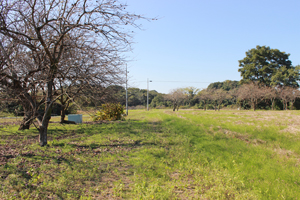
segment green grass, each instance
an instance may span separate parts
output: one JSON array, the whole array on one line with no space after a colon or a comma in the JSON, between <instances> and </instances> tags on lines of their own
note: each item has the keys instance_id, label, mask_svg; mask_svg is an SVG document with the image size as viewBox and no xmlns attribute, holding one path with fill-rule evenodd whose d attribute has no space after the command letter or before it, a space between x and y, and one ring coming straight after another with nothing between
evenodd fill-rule
<instances>
[{"instance_id":1,"label":"green grass","mask_svg":"<svg viewBox=\"0 0 300 200\"><path fill-rule=\"evenodd\" d=\"M50 124L49 131L49 146L40 148L37 143L38 132L33 129L21 132L17 130L18 126L12 125L0 126L0 199L45 199L49 198L60 199L296 199L300 194L299 186L300 182L300 170L299 111L278 112L266 111L222 111L182 110L175 112L168 110L152 110L148 112L136 110L130 112L126 120L117 122L97 124L63 125L56 123Z\"/></svg>"},{"instance_id":2,"label":"green grass","mask_svg":"<svg viewBox=\"0 0 300 200\"><path fill-rule=\"evenodd\" d=\"M14 114L6 112L0 111L0 118L7 117L15 117Z\"/></svg>"}]
</instances>

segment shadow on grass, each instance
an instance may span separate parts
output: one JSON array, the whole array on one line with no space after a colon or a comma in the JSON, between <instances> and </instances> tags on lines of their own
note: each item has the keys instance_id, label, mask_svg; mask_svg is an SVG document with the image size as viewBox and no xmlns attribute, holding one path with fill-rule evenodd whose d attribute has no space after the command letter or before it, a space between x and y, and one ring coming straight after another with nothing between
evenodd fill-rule
<instances>
[{"instance_id":1,"label":"shadow on grass","mask_svg":"<svg viewBox=\"0 0 300 200\"><path fill-rule=\"evenodd\" d=\"M132 143L126 143L112 144L102 145L94 143L93 143L89 145L81 145L71 144L67 144L70 145L71 147L78 148L83 148L96 149L102 147L130 147L147 146L154 146L158 145L157 143L149 142L142 142L142 140L138 140Z\"/></svg>"},{"instance_id":2,"label":"shadow on grass","mask_svg":"<svg viewBox=\"0 0 300 200\"><path fill-rule=\"evenodd\" d=\"M0 135L0 140L3 139L7 139L11 140L16 139L21 139L26 137L26 139L36 139L37 137L37 135L27 134L28 135L24 134L13 134L13 131L11 135Z\"/></svg>"},{"instance_id":3,"label":"shadow on grass","mask_svg":"<svg viewBox=\"0 0 300 200\"><path fill-rule=\"evenodd\" d=\"M126 147L133 148L141 146L147 146L160 145L160 142L149 142L137 139L137 140L130 142L116 142L118 143L113 142L109 144L100 144L94 143L87 145L83 145L71 144L66 141L60 141L66 139L73 139L79 137L88 137L99 134L104 134L108 136L117 134L123 132L134 135L145 134L145 128L148 133L157 131L161 122L153 122L134 120L129 120L127 121L121 121L106 123L100 123L83 125L79 125L77 130L72 125L71 129L55 127L50 127L48 140L55 139L55 142L52 143L52 146L62 148L67 145L73 148L95 149L103 147ZM33 152L27 153L22 153L24 147L36 141L38 143L38 133L35 129L34 131L26 133L14 133L9 131L4 135L0 135L0 143L2 139L5 145L0 145L0 165L5 165L9 160L18 156L34 159L38 161L53 160L58 163L64 162L71 166L71 162L63 157L58 157L45 155L41 156ZM24 145L24 140L32 142L30 143L26 142L25 146ZM110 128L113 128L114 130L110 132ZM103 130L102 127L106 127Z\"/></svg>"},{"instance_id":4,"label":"shadow on grass","mask_svg":"<svg viewBox=\"0 0 300 200\"><path fill-rule=\"evenodd\" d=\"M5 158L5 161L1 162L0 165L7 165L5 164L9 161L7 160L18 157L30 158L33 160L43 163L43 162L51 160L58 164L60 164L63 162L70 166L71 167L73 166L71 160L73 161L73 159L67 159L62 155L55 156L45 155L38 155L32 152L30 152L26 153L13 155L0 155L0 161L1 159L1 158Z\"/></svg>"}]
</instances>

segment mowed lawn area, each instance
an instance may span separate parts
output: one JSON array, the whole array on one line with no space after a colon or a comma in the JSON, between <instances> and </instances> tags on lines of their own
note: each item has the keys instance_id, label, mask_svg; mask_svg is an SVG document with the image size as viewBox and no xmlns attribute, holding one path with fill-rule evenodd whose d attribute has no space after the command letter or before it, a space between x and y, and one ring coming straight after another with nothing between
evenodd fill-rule
<instances>
[{"instance_id":1,"label":"mowed lawn area","mask_svg":"<svg viewBox=\"0 0 300 200\"><path fill-rule=\"evenodd\" d=\"M242 111L234 110L224 111L182 110L175 112L168 110L152 110L148 111L137 110L129 112L129 116L123 121L69 125L62 125L58 123L51 123L49 129L49 146L41 147L37 144L38 132L35 128L25 131L18 131L18 125L0 124L0 199L296 199L300 197L300 111Z\"/></svg>"}]
</instances>

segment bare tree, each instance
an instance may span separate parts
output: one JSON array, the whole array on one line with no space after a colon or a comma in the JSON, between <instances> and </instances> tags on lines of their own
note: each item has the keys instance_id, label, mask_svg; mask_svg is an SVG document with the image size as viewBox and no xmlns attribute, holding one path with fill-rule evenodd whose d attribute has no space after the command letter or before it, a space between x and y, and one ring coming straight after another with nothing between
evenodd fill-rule
<instances>
[{"instance_id":1,"label":"bare tree","mask_svg":"<svg viewBox=\"0 0 300 200\"><path fill-rule=\"evenodd\" d=\"M238 88L234 88L230 90L227 92L227 96L228 100L231 100L229 101L234 102L238 105L239 105L239 110L242 105L240 104L244 101L241 99L239 99L239 88L237 87Z\"/></svg>"},{"instance_id":2,"label":"bare tree","mask_svg":"<svg viewBox=\"0 0 300 200\"><path fill-rule=\"evenodd\" d=\"M277 88L271 87L266 86L266 87L263 88L264 97L266 100L270 100L271 102L271 106L272 110L274 110L274 106L276 98L278 97L278 93L276 89Z\"/></svg>"},{"instance_id":3,"label":"bare tree","mask_svg":"<svg viewBox=\"0 0 300 200\"><path fill-rule=\"evenodd\" d=\"M80 97L82 98L85 97L90 100L98 101L103 103L103 98L105 94L107 98L107 92L106 88L110 85L123 84L123 75L124 71L122 67L123 63L123 58L119 56L116 52L114 54L110 53L110 49L104 49L100 52L96 51L97 52L92 51L88 48L81 48L72 53L68 52L64 59L61 61L62 66L57 78L56 85L57 90L59 94L63 94L57 99L61 106L61 123L71 123L64 119L66 111L71 102L73 102ZM75 60L71 58L78 57L83 58L80 60Z\"/></svg>"},{"instance_id":4,"label":"bare tree","mask_svg":"<svg viewBox=\"0 0 300 200\"><path fill-rule=\"evenodd\" d=\"M209 91L206 89L201 90L199 93L198 91L197 97L199 100L203 102L204 106L204 110L206 110L206 106L210 99L211 99L211 95Z\"/></svg>"},{"instance_id":5,"label":"bare tree","mask_svg":"<svg viewBox=\"0 0 300 200\"><path fill-rule=\"evenodd\" d=\"M264 97L264 93L262 89L261 88L262 86L257 83L256 83L252 82L254 83L244 84L239 88L239 98L241 99L248 100L251 104L253 110L255 111L256 109L256 107L260 100Z\"/></svg>"},{"instance_id":6,"label":"bare tree","mask_svg":"<svg viewBox=\"0 0 300 200\"><path fill-rule=\"evenodd\" d=\"M191 106L191 104L194 98L199 91L200 90L194 87L185 87L187 88L183 88L183 91L186 97L186 101L189 106Z\"/></svg>"},{"instance_id":7,"label":"bare tree","mask_svg":"<svg viewBox=\"0 0 300 200\"><path fill-rule=\"evenodd\" d=\"M289 98L290 98L290 91L285 87L281 87L279 88L278 89L278 96L281 100L283 105L283 110L287 110Z\"/></svg>"},{"instance_id":8,"label":"bare tree","mask_svg":"<svg viewBox=\"0 0 300 200\"><path fill-rule=\"evenodd\" d=\"M207 91L209 95L209 99L212 103L214 107L215 112L217 109L218 102L217 104L218 99L218 95L216 93L217 89L208 89Z\"/></svg>"},{"instance_id":9,"label":"bare tree","mask_svg":"<svg viewBox=\"0 0 300 200\"><path fill-rule=\"evenodd\" d=\"M65 93L55 94L55 86L59 73L62 73L61 66L62 57L69 51L73 49L89 48L89 51L100 52L104 49L111 49L110 53L127 51L131 40L131 34L123 27L130 25L137 28L136 20L142 18L140 15L132 14L126 11L126 5L122 4L115 0L91 1L83 0L67 1L53 0L46 0L42 1L28 0L21 1L17 0L1 1L0 8L0 33L24 48L24 52L31 54L31 58L39 61L37 65L33 65L33 69L29 71L25 68L23 73L31 77L39 75L38 77L41 82L41 87L43 98L45 102L45 108L43 116L37 119L39 126L39 142L41 146L47 145L47 131L49 122L51 118L51 111L53 103ZM9 65L11 70L2 71L0 79L12 82L19 78L8 73L16 71L13 65ZM23 91L19 94L24 97L24 101L33 103L31 93ZM74 60L80 61L83 57L75 57ZM32 79L27 82L31 83ZM25 79L21 81L25 82Z\"/></svg>"},{"instance_id":10,"label":"bare tree","mask_svg":"<svg viewBox=\"0 0 300 200\"><path fill-rule=\"evenodd\" d=\"M214 110L216 111L217 109L219 112L220 108L220 107L222 103L227 97L227 92L222 89L207 89L205 94L203 95L207 95L207 99L211 101L212 102L214 106Z\"/></svg>"},{"instance_id":11,"label":"bare tree","mask_svg":"<svg viewBox=\"0 0 300 200\"><path fill-rule=\"evenodd\" d=\"M300 97L300 91L298 89L291 87L290 88L290 100L289 98L290 105L290 109L293 109L294 104L296 100L296 99Z\"/></svg>"},{"instance_id":12,"label":"bare tree","mask_svg":"<svg viewBox=\"0 0 300 200\"><path fill-rule=\"evenodd\" d=\"M13 41L4 36L0 37L1 56L0 75L0 88L5 91L7 95L11 98L18 99L24 110L24 117L19 128L19 130L29 129L33 119L32 116L37 113L39 106L45 101L38 92L38 91L43 89L40 79L43 76L38 71L44 69L41 67L43 60L43 56L40 54L33 56L31 52L25 51L24 47Z\"/></svg>"},{"instance_id":13,"label":"bare tree","mask_svg":"<svg viewBox=\"0 0 300 200\"><path fill-rule=\"evenodd\" d=\"M288 108L288 103L290 103L290 109L291 109L297 97L298 98L300 95L298 90L292 87L287 86L283 86L283 87L278 88L278 96L281 100L283 104L283 110L287 110Z\"/></svg>"},{"instance_id":14,"label":"bare tree","mask_svg":"<svg viewBox=\"0 0 300 200\"><path fill-rule=\"evenodd\" d=\"M214 91L215 103L216 101L217 105L218 111L220 111L220 107L224 100L228 98L229 97L228 92L222 89L218 89Z\"/></svg>"},{"instance_id":15,"label":"bare tree","mask_svg":"<svg viewBox=\"0 0 300 200\"><path fill-rule=\"evenodd\" d=\"M180 105L184 100L186 97L184 93L184 90L181 88L177 88L179 89L174 89L170 91L170 93L165 96L166 100L168 100L172 102L173 106L173 110L174 112L177 108L177 112L178 110Z\"/></svg>"}]
</instances>

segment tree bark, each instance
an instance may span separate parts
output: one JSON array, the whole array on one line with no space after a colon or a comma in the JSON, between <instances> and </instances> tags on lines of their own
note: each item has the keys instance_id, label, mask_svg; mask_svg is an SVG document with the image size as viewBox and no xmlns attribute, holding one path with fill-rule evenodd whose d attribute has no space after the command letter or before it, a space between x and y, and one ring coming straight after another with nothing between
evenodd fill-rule
<instances>
[{"instance_id":1,"label":"tree bark","mask_svg":"<svg viewBox=\"0 0 300 200\"><path fill-rule=\"evenodd\" d=\"M65 120L66 112L67 108L69 107L69 103L68 102L65 106L65 104L61 104L62 108L61 109L61 118L60 123L63 124L76 124L76 122L72 121Z\"/></svg>"},{"instance_id":2,"label":"tree bark","mask_svg":"<svg viewBox=\"0 0 300 200\"><path fill-rule=\"evenodd\" d=\"M24 109L24 116L20 126L18 130L22 130L29 129L31 124L32 124L33 119L33 115L34 115L32 111Z\"/></svg>"},{"instance_id":3,"label":"tree bark","mask_svg":"<svg viewBox=\"0 0 300 200\"><path fill-rule=\"evenodd\" d=\"M21 102L24 110L24 114L23 119L20 126L18 130L22 130L29 129L31 124L32 124L34 117L35 114L33 108L30 106L33 104L29 103L29 101L25 98L21 98ZM27 94L26 96L31 98L32 97Z\"/></svg>"},{"instance_id":4,"label":"tree bark","mask_svg":"<svg viewBox=\"0 0 300 200\"><path fill-rule=\"evenodd\" d=\"M66 114L65 110L66 112L65 107L64 105L61 105L61 118L60 123L65 123L65 114L66 116L65 112Z\"/></svg>"},{"instance_id":5,"label":"tree bark","mask_svg":"<svg viewBox=\"0 0 300 200\"><path fill-rule=\"evenodd\" d=\"M39 127L39 143L41 147L42 147L46 145L47 145L47 133L49 122L51 118L51 108L47 109L49 110L46 109L46 112L43 117L41 125ZM47 107L50 106L52 105L47 105Z\"/></svg>"},{"instance_id":6,"label":"tree bark","mask_svg":"<svg viewBox=\"0 0 300 200\"><path fill-rule=\"evenodd\" d=\"M41 147L47 145L47 133L49 122L51 118L52 106L52 99L53 83L54 79L52 74L55 74L53 73L49 76L51 77L47 84L47 96L46 101L45 112L39 127L39 143ZM53 65L51 70L55 70L55 65Z\"/></svg>"},{"instance_id":7,"label":"tree bark","mask_svg":"<svg viewBox=\"0 0 300 200\"><path fill-rule=\"evenodd\" d=\"M65 108L61 110L61 119L60 123L63 124L76 124L76 122L72 121L65 120L65 114L66 116L65 112L66 114L66 109Z\"/></svg>"},{"instance_id":8,"label":"tree bark","mask_svg":"<svg viewBox=\"0 0 300 200\"><path fill-rule=\"evenodd\" d=\"M46 124L44 125L39 127L39 143L42 148L44 146L47 145L47 128L48 124Z\"/></svg>"}]
</instances>

